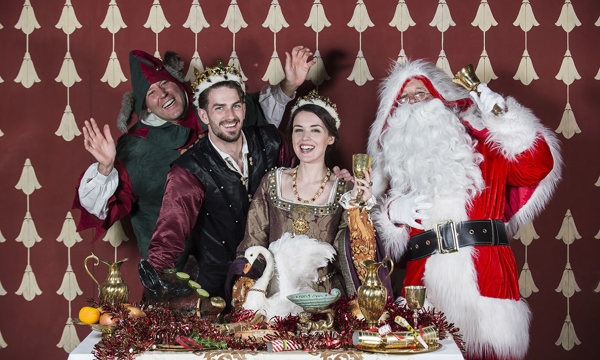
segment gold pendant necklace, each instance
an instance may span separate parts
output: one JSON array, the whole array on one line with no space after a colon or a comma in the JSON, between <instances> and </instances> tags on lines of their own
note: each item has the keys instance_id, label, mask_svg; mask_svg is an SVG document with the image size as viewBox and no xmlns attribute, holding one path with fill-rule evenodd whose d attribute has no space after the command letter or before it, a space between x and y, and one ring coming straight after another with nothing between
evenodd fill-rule
<instances>
[{"instance_id":1,"label":"gold pendant necklace","mask_svg":"<svg viewBox=\"0 0 600 360\"><path fill-rule=\"evenodd\" d=\"M298 205L291 211L298 213L299 217L294 220L292 225L293 231L295 235L299 235L306 234L310 228L308 221L303 216L310 214L311 210L307 207L303 205Z\"/></svg>"},{"instance_id":2,"label":"gold pendant necklace","mask_svg":"<svg viewBox=\"0 0 600 360\"><path fill-rule=\"evenodd\" d=\"M331 170L327 167L327 172L319 188L314 196L309 200L305 200L300 197L298 193L297 188L296 179L297 177L298 165L294 170L292 177L292 189L294 194L299 202L306 203L314 203L320 196L323 192L328 181L329 181L331 174Z\"/></svg>"}]
</instances>

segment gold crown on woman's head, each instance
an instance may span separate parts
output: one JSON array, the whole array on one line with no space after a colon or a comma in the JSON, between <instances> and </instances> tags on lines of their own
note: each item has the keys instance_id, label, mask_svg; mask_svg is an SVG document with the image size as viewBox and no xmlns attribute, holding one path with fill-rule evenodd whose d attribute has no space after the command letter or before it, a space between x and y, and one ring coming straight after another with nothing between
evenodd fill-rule
<instances>
[{"instance_id":1,"label":"gold crown on woman's head","mask_svg":"<svg viewBox=\"0 0 600 360\"><path fill-rule=\"evenodd\" d=\"M195 74L196 78L192 83L195 93L196 98L204 91L210 87L220 82L229 81L233 81L239 84L245 93L245 86L239 69L234 66L228 66L219 58L216 66L207 68L201 73L196 71Z\"/></svg>"},{"instance_id":2,"label":"gold crown on woman's head","mask_svg":"<svg viewBox=\"0 0 600 360\"><path fill-rule=\"evenodd\" d=\"M335 121L336 128L338 128L339 130L340 122L339 116L337 110L337 106L329 98L319 95L316 89L312 89L307 96L305 96L298 99L295 105L292 109L292 114L300 107L304 105L310 104L318 106L323 108L332 116Z\"/></svg>"}]
</instances>

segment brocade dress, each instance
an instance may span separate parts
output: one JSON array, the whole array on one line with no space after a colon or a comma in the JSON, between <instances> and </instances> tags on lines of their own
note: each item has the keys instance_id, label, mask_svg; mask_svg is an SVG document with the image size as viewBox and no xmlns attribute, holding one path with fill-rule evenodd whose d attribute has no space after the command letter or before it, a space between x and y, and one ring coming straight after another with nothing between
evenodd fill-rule
<instances>
[{"instance_id":1,"label":"brocade dress","mask_svg":"<svg viewBox=\"0 0 600 360\"><path fill-rule=\"evenodd\" d=\"M288 168L279 168L270 171L263 178L254 196L249 209L244 239L237 249L237 257L243 257L245 250L252 246L262 246L268 248L271 243L277 241L285 233L303 234L307 236L332 245L340 253L336 239L338 235L344 236L346 223L342 220L344 209L338 202L341 197L346 191L346 181L336 178L329 194L327 203L321 205L302 203L298 201L285 199L281 195L281 175ZM319 279L314 286L314 291L327 292L333 288L338 288L342 293L346 294L343 272L340 268L337 256L334 262L318 270Z\"/></svg>"}]
</instances>

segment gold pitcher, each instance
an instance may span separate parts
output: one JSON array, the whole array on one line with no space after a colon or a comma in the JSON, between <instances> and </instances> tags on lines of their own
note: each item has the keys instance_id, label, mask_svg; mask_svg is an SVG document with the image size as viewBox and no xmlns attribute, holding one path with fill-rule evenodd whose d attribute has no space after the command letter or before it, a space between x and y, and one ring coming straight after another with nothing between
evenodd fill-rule
<instances>
[{"instance_id":1,"label":"gold pitcher","mask_svg":"<svg viewBox=\"0 0 600 360\"><path fill-rule=\"evenodd\" d=\"M101 301L113 304L120 303L127 303L129 293L128 286L123 281L120 271L120 267L124 262L128 260L127 258L114 263L100 259L93 254L84 259L84 266L87 272L94 282L98 285L99 297ZM91 259L96 259L95 267L101 262L108 266L108 276L102 284L99 283L89 270L87 266L87 261Z\"/></svg>"},{"instance_id":2,"label":"gold pitcher","mask_svg":"<svg viewBox=\"0 0 600 360\"><path fill-rule=\"evenodd\" d=\"M367 272L364 281L357 291L357 298L359 307L365 319L367 320L369 327L375 327L378 325L378 321L384 311L387 300L387 290L383 284L392 273L394 268L392 260L386 256L381 262L377 262L370 260L365 260L364 263ZM378 275L378 271L381 265L383 265L386 260L390 262L390 267L388 275L382 281Z\"/></svg>"}]
</instances>

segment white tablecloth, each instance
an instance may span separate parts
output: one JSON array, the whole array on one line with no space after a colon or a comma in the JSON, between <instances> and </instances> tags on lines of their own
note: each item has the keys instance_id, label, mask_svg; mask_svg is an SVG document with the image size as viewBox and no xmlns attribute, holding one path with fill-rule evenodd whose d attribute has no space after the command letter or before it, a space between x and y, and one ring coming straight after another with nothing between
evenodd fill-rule
<instances>
[{"instance_id":1,"label":"white tablecloth","mask_svg":"<svg viewBox=\"0 0 600 360\"><path fill-rule=\"evenodd\" d=\"M286 359L295 360L350 359L360 360L393 359L398 359L407 360L411 359L420 360L456 360L463 359L462 354L452 339L445 339L440 341L442 347L435 351L427 353L406 355L396 355L364 352L359 350L348 350L344 351L336 350L310 351L312 352L300 351L287 351L275 353L248 351L228 351L220 350L197 352L149 351L136 356L136 359L145 360L216 360L220 359L225 360L229 360L233 358L251 360L273 360ZM101 338L101 333L93 331L70 353L68 360L94 360L94 356L91 353L93 347ZM236 355L232 357L232 353Z\"/></svg>"}]
</instances>

